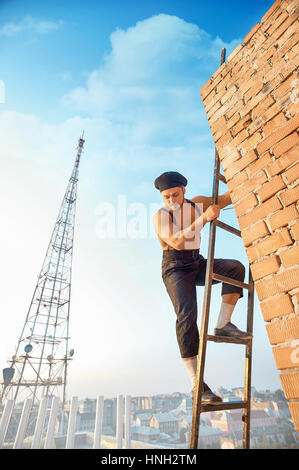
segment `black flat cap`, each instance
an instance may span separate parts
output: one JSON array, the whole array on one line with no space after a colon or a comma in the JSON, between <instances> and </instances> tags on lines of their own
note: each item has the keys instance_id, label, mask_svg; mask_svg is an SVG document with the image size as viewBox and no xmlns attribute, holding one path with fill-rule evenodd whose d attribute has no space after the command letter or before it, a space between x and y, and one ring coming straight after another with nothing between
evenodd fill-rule
<instances>
[{"instance_id":1,"label":"black flat cap","mask_svg":"<svg viewBox=\"0 0 299 470\"><path fill-rule=\"evenodd\" d=\"M167 189L174 187L181 186L186 186L188 181L187 180L183 175L177 172L173 171L169 171L162 174L158 177L156 179L154 183L155 186L160 192Z\"/></svg>"}]
</instances>

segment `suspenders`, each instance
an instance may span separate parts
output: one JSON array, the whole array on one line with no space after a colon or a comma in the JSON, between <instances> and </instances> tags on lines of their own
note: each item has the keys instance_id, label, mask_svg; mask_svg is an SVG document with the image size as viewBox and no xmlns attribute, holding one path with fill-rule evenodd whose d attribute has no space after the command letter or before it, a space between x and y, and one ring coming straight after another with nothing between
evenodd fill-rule
<instances>
[{"instance_id":1,"label":"suspenders","mask_svg":"<svg viewBox=\"0 0 299 470\"><path fill-rule=\"evenodd\" d=\"M194 202L190 200L185 198L184 201L185 201L191 204L195 209L200 216L201 214L201 213L198 207ZM169 213L171 216L173 224L174 223L176 223L175 220L175 218L172 210L167 210L166 208L162 207L161 210L162 210ZM167 251L170 251L168 246Z\"/></svg>"}]
</instances>

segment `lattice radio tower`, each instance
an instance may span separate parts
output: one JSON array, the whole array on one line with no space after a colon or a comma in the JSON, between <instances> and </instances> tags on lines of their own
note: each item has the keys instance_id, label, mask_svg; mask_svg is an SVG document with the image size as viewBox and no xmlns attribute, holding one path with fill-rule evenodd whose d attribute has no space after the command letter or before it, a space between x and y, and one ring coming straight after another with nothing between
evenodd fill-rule
<instances>
[{"instance_id":1,"label":"lattice radio tower","mask_svg":"<svg viewBox=\"0 0 299 470\"><path fill-rule=\"evenodd\" d=\"M75 350L69 350L69 324L74 229L79 163L84 144L83 133L78 142L75 164L70 178L67 187L47 250L21 334L19 338L15 353L10 361L11 365L3 370L3 378L0 402L4 399L14 399L15 403L26 398L32 398L32 406L44 396L59 396L65 404L68 365L72 358Z\"/></svg>"}]
</instances>

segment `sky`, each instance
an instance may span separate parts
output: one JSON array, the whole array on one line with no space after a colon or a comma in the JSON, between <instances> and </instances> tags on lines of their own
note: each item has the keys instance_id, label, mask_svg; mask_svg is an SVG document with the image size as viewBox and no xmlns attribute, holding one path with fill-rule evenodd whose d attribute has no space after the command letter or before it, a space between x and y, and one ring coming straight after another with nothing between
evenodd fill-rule
<instances>
[{"instance_id":1,"label":"sky","mask_svg":"<svg viewBox=\"0 0 299 470\"><path fill-rule=\"evenodd\" d=\"M84 130L85 145L80 164L74 246L70 330L70 347L76 351L68 373L68 396L84 397L190 392L191 383L179 353L175 332L175 314L161 277L161 248L152 228L152 213L164 204L160 194L153 186L154 179L164 171L174 170L183 173L188 180L186 198L200 195L211 196L215 147L199 91L219 66L221 49L225 47L227 57L272 4L272 0L213 2L184 0L138 1L41 1L0 0L0 126L1 148L0 200L2 228L0 234L1 288L0 368L6 367L8 359L14 354L50 237L75 160L78 139ZM228 388L243 386L245 357L244 346L208 343L205 380L214 390L221 385ZM259 389L278 389L280 382L258 301L255 297L252 385ZM248 263L241 239L217 230L215 258L238 258L246 267L246 280L248 275ZM212 292L209 332L213 332L221 304L220 285L216 285ZM232 320L239 328L246 329L246 292L235 308ZM220 220L237 227L238 222L232 208L221 212ZM208 226L202 230L201 252L206 258L208 246ZM197 293L200 324L203 288L197 287ZM115 222L108 231L104 216L107 209ZM221 182L220 194L227 189Z\"/></svg>"}]
</instances>

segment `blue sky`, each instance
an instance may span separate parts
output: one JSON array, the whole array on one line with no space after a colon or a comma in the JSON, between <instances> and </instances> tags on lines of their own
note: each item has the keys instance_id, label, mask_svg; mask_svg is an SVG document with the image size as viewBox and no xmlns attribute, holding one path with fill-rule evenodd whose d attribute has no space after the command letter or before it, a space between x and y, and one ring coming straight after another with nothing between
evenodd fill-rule
<instances>
[{"instance_id":1,"label":"blue sky","mask_svg":"<svg viewBox=\"0 0 299 470\"><path fill-rule=\"evenodd\" d=\"M228 56L269 8L273 1L234 2L156 1L145 2L129 1L44 2L11 0L0 2L0 78L5 84L5 102L0 104L1 168L1 207L3 230L0 236L2 262L1 285L6 295L0 297L1 312L9 312L0 333L0 360L3 367L7 358L12 355L25 318L36 279L74 161L77 140L84 128L86 141L80 168L79 195L77 210L73 272L71 332L72 344L76 352L69 376L69 393L81 396L166 393L190 390L190 382L179 354L175 336L175 316L160 275L161 255L160 246L152 234L150 207L162 205L161 197L153 185L154 178L165 170L181 171L189 180L186 196L210 195L214 156L214 144L200 96L199 90L219 66L221 48L225 46ZM110 203L117 210L120 195L132 209L142 203L148 223L146 237L100 238L99 228L102 203ZM235 346L211 345L208 350L207 381L212 387L243 385L243 352ZM280 383L259 306L256 302L253 384L258 388L279 388ZM215 256L236 258L248 265L242 241L220 233ZM215 286L213 292L210 329L214 327L220 305L220 286ZM244 298L236 307L233 320L239 327L245 327L246 304ZM222 212L221 219L236 226L237 221L233 209ZM206 257L208 228L203 231L201 251ZM203 289L198 288L199 324Z\"/></svg>"}]
</instances>

